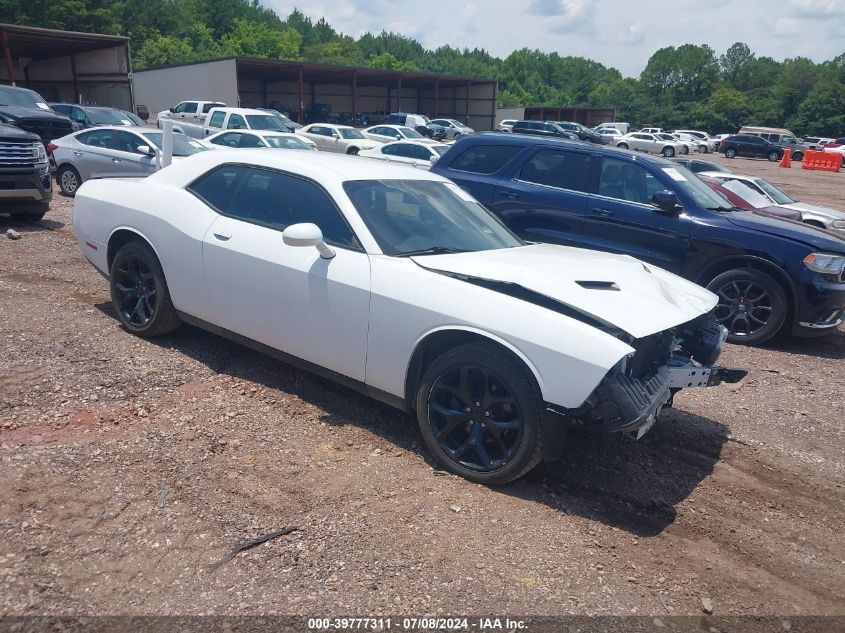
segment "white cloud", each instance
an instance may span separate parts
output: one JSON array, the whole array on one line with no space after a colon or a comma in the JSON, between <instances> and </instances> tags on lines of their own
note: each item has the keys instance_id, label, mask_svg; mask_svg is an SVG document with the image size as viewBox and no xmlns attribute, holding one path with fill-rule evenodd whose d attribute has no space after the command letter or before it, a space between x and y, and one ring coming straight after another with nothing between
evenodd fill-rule
<instances>
[{"instance_id":1,"label":"white cloud","mask_svg":"<svg viewBox=\"0 0 845 633\"><path fill-rule=\"evenodd\" d=\"M284 19L297 4L304 13L315 20L324 17L339 31L356 37L367 31L378 33L387 28L415 38L428 48L449 45L459 48L483 48L502 58L514 50L525 47L591 58L631 76L639 75L654 52L663 46L707 42L719 55L736 41L746 42L756 54L777 58L806 56L816 61L831 59L845 50L845 0L790 0L783 2L768 0L708 0L705 14L700 0L488 0L457 4L452 0L426 0L422 6L418 0L317 0L307 3L296 0L262 0Z\"/></svg>"}]
</instances>

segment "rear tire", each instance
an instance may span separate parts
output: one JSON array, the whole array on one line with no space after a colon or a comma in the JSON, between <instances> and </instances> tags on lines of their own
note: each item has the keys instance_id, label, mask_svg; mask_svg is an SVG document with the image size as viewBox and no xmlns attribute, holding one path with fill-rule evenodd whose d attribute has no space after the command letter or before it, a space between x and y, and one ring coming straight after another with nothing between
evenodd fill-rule
<instances>
[{"instance_id":1,"label":"rear tire","mask_svg":"<svg viewBox=\"0 0 845 633\"><path fill-rule=\"evenodd\" d=\"M713 313L717 321L728 329L728 341L732 343L750 345L760 344L773 338L783 327L789 310L788 300L782 286L768 273L752 268L740 268L727 271L719 275L708 284L707 288L718 295L719 302Z\"/></svg>"},{"instance_id":2,"label":"rear tire","mask_svg":"<svg viewBox=\"0 0 845 633\"><path fill-rule=\"evenodd\" d=\"M792 159L800 163L803 159L804 154L801 152L796 152L792 157Z\"/></svg>"},{"instance_id":3,"label":"rear tire","mask_svg":"<svg viewBox=\"0 0 845 633\"><path fill-rule=\"evenodd\" d=\"M448 350L433 361L424 372L417 389L416 400L417 421L425 443L445 469L471 481L487 485L505 484L526 474L543 459L542 417L544 409L541 393L534 377L522 363L502 349L492 344L470 343Z\"/></svg>"},{"instance_id":4,"label":"rear tire","mask_svg":"<svg viewBox=\"0 0 845 633\"><path fill-rule=\"evenodd\" d=\"M129 332L145 338L150 338L171 333L180 325L181 321L171 300L164 274L157 256L147 244L139 241L134 241L126 244L119 249L112 262L109 275L112 304L120 321Z\"/></svg>"},{"instance_id":5,"label":"rear tire","mask_svg":"<svg viewBox=\"0 0 845 633\"><path fill-rule=\"evenodd\" d=\"M359 153L359 148L355 147L351 147L345 152L349 155L357 156Z\"/></svg>"},{"instance_id":6,"label":"rear tire","mask_svg":"<svg viewBox=\"0 0 845 633\"><path fill-rule=\"evenodd\" d=\"M58 170L56 176L57 181L63 194L69 197L74 197L77 190L82 183L81 177L78 171L70 165L62 165Z\"/></svg>"},{"instance_id":7,"label":"rear tire","mask_svg":"<svg viewBox=\"0 0 845 633\"><path fill-rule=\"evenodd\" d=\"M725 157L731 159L736 158L737 154L736 150L732 148L725 150Z\"/></svg>"}]
</instances>

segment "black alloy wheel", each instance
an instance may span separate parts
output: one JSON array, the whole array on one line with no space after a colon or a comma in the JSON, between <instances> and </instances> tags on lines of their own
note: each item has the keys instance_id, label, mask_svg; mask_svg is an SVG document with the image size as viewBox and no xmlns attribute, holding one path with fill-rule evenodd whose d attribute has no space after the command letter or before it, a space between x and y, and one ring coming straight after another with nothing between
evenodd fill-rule
<instances>
[{"instance_id":1,"label":"black alloy wheel","mask_svg":"<svg viewBox=\"0 0 845 633\"><path fill-rule=\"evenodd\" d=\"M709 284L708 288L718 296L718 303L713 312L717 322L729 330L728 340L735 343L758 344L770 339L780 330L783 325L787 314L786 297L782 288L772 277L760 271L751 269L729 271L720 275Z\"/></svg>"},{"instance_id":2,"label":"black alloy wheel","mask_svg":"<svg viewBox=\"0 0 845 633\"><path fill-rule=\"evenodd\" d=\"M416 411L421 433L427 445L447 470L478 483L494 485L506 483L523 476L543 458L541 427L543 400L535 379L521 361L498 346L481 343L470 343L449 350L433 361L422 376L416 395Z\"/></svg>"},{"instance_id":3,"label":"black alloy wheel","mask_svg":"<svg viewBox=\"0 0 845 633\"><path fill-rule=\"evenodd\" d=\"M512 460L518 449L522 438L523 422L518 402L503 381L485 368L475 365L461 365L439 376L431 388L428 404L428 418L433 434L444 453L465 468L478 472L490 472L500 469Z\"/></svg>"},{"instance_id":4,"label":"black alloy wheel","mask_svg":"<svg viewBox=\"0 0 845 633\"><path fill-rule=\"evenodd\" d=\"M144 243L134 240L122 246L113 259L110 271L110 286L113 306L122 324L132 333L145 337L152 337L170 333L178 327L181 321L170 299L169 292L160 263L151 248Z\"/></svg>"},{"instance_id":5,"label":"black alloy wheel","mask_svg":"<svg viewBox=\"0 0 845 633\"><path fill-rule=\"evenodd\" d=\"M114 282L116 306L123 320L135 328L141 329L149 325L155 313L158 302L158 293L153 272L143 258L136 255L130 255L123 258L113 273L115 277Z\"/></svg>"}]
</instances>

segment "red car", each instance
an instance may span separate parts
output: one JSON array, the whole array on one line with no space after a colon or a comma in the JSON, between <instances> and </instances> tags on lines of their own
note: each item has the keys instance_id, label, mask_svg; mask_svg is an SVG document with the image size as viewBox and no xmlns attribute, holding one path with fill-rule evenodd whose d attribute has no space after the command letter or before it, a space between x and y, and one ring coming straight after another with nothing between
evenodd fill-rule
<instances>
[{"instance_id":1,"label":"red car","mask_svg":"<svg viewBox=\"0 0 845 633\"><path fill-rule=\"evenodd\" d=\"M770 206L764 198L742 183L734 183L731 189L707 176L699 176L706 184L729 200L737 208L774 218L801 221L801 213L795 210L778 206ZM754 206L762 204L766 206Z\"/></svg>"}]
</instances>

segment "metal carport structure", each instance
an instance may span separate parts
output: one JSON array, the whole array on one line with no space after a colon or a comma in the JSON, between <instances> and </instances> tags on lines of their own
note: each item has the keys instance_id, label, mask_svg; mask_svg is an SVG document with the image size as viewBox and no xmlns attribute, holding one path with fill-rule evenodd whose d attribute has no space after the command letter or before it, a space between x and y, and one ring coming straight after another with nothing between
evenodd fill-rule
<instances>
[{"instance_id":1,"label":"metal carport structure","mask_svg":"<svg viewBox=\"0 0 845 633\"><path fill-rule=\"evenodd\" d=\"M134 107L130 77L129 39L125 37L30 27L0 23L0 39L3 61L0 65L0 82L29 88L37 91L48 100L112 106L130 110Z\"/></svg>"}]
</instances>

